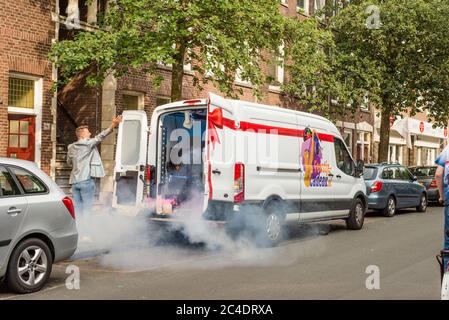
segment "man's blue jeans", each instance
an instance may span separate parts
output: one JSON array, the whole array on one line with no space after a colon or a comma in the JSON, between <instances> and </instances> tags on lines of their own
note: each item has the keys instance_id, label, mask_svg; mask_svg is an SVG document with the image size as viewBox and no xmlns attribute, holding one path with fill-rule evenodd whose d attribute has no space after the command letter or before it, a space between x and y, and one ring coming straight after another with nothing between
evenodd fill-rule
<instances>
[{"instance_id":1,"label":"man's blue jeans","mask_svg":"<svg viewBox=\"0 0 449 320\"><path fill-rule=\"evenodd\" d=\"M90 179L76 183L72 184L72 193L74 201L75 209L75 213L80 215L80 216L85 218L89 217L92 209L94 197L94 193L95 187L94 179L90 178Z\"/></svg>"}]
</instances>

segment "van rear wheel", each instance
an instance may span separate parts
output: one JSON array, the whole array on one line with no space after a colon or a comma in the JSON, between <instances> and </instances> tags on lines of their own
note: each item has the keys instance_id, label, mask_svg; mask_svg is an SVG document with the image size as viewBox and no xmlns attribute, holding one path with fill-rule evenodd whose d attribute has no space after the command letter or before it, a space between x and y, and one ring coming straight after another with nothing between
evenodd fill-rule
<instances>
[{"instance_id":1,"label":"van rear wheel","mask_svg":"<svg viewBox=\"0 0 449 320\"><path fill-rule=\"evenodd\" d=\"M259 246L266 247L273 247L279 244L286 237L285 214L281 204L279 201L273 201L264 208L262 216L258 224L255 236L256 242Z\"/></svg>"},{"instance_id":2,"label":"van rear wheel","mask_svg":"<svg viewBox=\"0 0 449 320\"><path fill-rule=\"evenodd\" d=\"M348 229L353 230L358 230L362 229L364 223L364 219L366 210L365 206L363 202L360 198L357 198L354 202L349 216L346 220L346 225Z\"/></svg>"}]
</instances>

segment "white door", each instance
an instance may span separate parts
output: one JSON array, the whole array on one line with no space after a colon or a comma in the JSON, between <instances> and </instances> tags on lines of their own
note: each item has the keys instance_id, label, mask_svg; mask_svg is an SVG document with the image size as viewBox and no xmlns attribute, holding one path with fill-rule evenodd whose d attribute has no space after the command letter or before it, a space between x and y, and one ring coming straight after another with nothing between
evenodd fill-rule
<instances>
[{"instance_id":1,"label":"white door","mask_svg":"<svg viewBox=\"0 0 449 320\"><path fill-rule=\"evenodd\" d=\"M206 137L206 158L204 170L206 184L205 193L209 200L214 200L230 202L234 202L234 181L235 157L235 138L233 110L229 101L214 94L209 94L208 107Z\"/></svg>"},{"instance_id":2,"label":"white door","mask_svg":"<svg viewBox=\"0 0 449 320\"><path fill-rule=\"evenodd\" d=\"M143 111L132 110L123 112L123 121L119 125L116 151L114 176L113 207L124 206L135 206L141 203L143 198L144 186L144 175L147 161L146 157L147 153L148 129L147 114Z\"/></svg>"}]
</instances>

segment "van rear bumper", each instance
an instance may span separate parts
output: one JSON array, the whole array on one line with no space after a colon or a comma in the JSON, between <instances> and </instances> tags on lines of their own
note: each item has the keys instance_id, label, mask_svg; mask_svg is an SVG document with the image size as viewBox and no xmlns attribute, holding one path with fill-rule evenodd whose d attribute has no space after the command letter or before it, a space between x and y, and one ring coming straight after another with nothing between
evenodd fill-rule
<instances>
[{"instance_id":1,"label":"van rear bumper","mask_svg":"<svg viewBox=\"0 0 449 320\"><path fill-rule=\"evenodd\" d=\"M162 224L177 224L182 225L186 220L182 218L177 217L165 216L157 215L159 216L153 216L148 218L148 221L152 223ZM200 219L200 221L212 226L219 226L224 227L227 223L227 221L221 220L214 220Z\"/></svg>"}]
</instances>

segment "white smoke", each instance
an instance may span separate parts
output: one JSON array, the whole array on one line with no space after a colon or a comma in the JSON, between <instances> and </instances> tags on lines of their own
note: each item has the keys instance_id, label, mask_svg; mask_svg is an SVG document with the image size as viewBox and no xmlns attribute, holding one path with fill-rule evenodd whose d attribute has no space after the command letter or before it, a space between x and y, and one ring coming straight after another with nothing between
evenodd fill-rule
<instances>
[{"instance_id":1,"label":"white smoke","mask_svg":"<svg viewBox=\"0 0 449 320\"><path fill-rule=\"evenodd\" d=\"M303 255L317 254L323 250L320 243L310 246L305 245L302 250L283 244L274 248L262 248L256 245L254 239L257 235L248 236L244 233L240 236L234 237L229 234L223 224L219 224L203 219L201 214L202 208L203 195L194 195L191 199L183 204L179 213L172 216L178 222L160 225L150 222L145 215L132 216L127 212L113 211L109 208L101 210L97 210L88 218L79 217L77 220L80 237L79 246L74 258L83 259L95 259L102 266L131 272L162 268L167 269L202 269L221 268L231 266L252 266L291 265ZM243 221L247 224L255 224L257 215L253 215L248 211L238 213L247 216ZM317 235L321 232L319 226L313 226L301 231L310 235ZM297 231L297 224L290 226Z\"/></svg>"}]
</instances>

